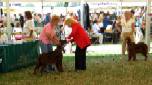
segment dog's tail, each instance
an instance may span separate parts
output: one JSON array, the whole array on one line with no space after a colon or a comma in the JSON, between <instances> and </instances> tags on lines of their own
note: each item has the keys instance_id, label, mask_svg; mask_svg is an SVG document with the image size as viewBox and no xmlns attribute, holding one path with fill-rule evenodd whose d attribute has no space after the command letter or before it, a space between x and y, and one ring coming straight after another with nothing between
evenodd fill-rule
<instances>
[{"instance_id":1,"label":"dog's tail","mask_svg":"<svg viewBox=\"0 0 152 85\"><path fill-rule=\"evenodd\" d=\"M131 41L130 37L126 37L126 39L125 39L127 42L128 43L132 42Z\"/></svg>"}]
</instances>

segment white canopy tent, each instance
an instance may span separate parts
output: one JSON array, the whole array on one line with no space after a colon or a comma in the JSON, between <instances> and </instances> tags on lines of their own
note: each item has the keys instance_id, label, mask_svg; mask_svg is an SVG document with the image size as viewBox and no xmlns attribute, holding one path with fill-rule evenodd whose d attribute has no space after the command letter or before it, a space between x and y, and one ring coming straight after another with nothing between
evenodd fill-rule
<instances>
[{"instance_id":1,"label":"white canopy tent","mask_svg":"<svg viewBox=\"0 0 152 85\"><path fill-rule=\"evenodd\" d=\"M83 0L44 0L42 1L49 2L80 2ZM110 2L121 2L119 1L126 2L144 2L147 0L110 0ZM43 0L9 0L9 2L40 2ZM92 2L109 2L109 0L85 0L83 1ZM0 0L3 2L8 1L6 0Z\"/></svg>"},{"instance_id":2,"label":"white canopy tent","mask_svg":"<svg viewBox=\"0 0 152 85\"><path fill-rule=\"evenodd\" d=\"M9 2L43 2L41 3L46 2L82 2L80 3L85 2L109 2L109 0L1 0L1 2L6 2L7 14L8 15L7 18L8 23L7 21L7 27L10 28L10 21L9 23L10 19L9 21L10 17L10 11L8 10L9 8ZM148 46L149 48L150 46L150 16L149 15L151 7L151 2L152 0L110 0L110 2L147 2L147 6L146 21L146 42Z\"/></svg>"}]
</instances>

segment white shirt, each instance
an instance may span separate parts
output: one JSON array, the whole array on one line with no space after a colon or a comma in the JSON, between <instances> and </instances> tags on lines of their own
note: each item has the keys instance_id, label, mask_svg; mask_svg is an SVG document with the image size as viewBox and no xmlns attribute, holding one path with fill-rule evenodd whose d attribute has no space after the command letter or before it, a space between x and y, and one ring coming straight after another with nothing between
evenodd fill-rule
<instances>
[{"instance_id":1,"label":"white shirt","mask_svg":"<svg viewBox=\"0 0 152 85\"><path fill-rule=\"evenodd\" d=\"M30 34L30 30L34 30L34 21L32 20L27 20L24 25L23 33L24 32L25 34L26 32L28 36Z\"/></svg>"},{"instance_id":2,"label":"white shirt","mask_svg":"<svg viewBox=\"0 0 152 85\"><path fill-rule=\"evenodd\" d=\"M18 32L22 32L22 28L18 27L14 27L13 30L14 33Z\"/></svg>"},{"instance_id":3,"label":"white shirt","mask_svg":"<svg viewBox=\"0 0 152 85\"><path fill-rule=\"evenodd\" d=\"M99 33L100 27L99 29L99 25L95 24L94 23L92 29L93 27L93 33L98 34L102 34L100 33Z\"/></svg>"},{"instance_id":4,"label":"white shirt","mask_svg":"<svg viewBox=\"0 0 152 85\"><path fill-rule=\"evenodd\" d=\"M122 28L122 32L132 32L132 25L134 22L135 21L131 18L129 21L125 22L127 21L123 18L121 21Z\"/></svg>"},{"instance_id":5,"label":"white shirt","mask_svg":"<svg viewBox=\"0 0 152 85\"><path fill-rule=\"evenodd\" d=\"M100 28L104 27L103 26L103 22L100 22L99 25Z\"/></svg>"},{"instance_id":6,"label":"white shirt","mask_svg":"<svg viewBox=\"0 0 152 85\"><path fill-rule=\"evenodd\" d=\"M64 26L65 36L66 37L68 37L71 33L72 32L72 28L71 28L66 25Z\"/></svg>"}]
</instances>

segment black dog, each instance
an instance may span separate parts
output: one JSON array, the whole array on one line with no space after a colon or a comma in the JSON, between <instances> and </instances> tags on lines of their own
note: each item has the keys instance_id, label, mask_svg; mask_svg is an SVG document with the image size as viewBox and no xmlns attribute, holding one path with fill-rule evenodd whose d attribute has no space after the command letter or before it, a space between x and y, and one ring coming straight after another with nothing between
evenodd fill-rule
<instances>
[{"instance_id":1,"label":"black dog","mask_svg":"<svg viewBox=\"0 0 152 85\"><path fill-rule=\"evenodd\" d=\"M131 42L131 39L128 37L126 38L127 44L128 57L128 61L130 61L133 57L134 62L136 59L136 54L139 53L143 54L145 56L145 60L146 62L148 55L147 57L148 51L148 46L142 42L140 42L137 44L134 43L136 42Z\"/></svg>"}]
</instances>

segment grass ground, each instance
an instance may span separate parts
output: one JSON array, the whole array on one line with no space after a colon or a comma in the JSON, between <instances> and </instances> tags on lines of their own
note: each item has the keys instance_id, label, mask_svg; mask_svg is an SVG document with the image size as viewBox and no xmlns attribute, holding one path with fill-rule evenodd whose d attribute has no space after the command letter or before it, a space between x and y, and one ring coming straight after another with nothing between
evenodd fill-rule
<instances>
[{"instance_id":1,"label":"grass ground","mask_svg":"<svg viewBox=\"0 0 152 85\"><path fill-rule=\"evenodd\" d=\"M132 62L128 62L127 60L127 56L120 60L120 55L103 55L101 56L88 56L87 59L87 70L85 71L75 72L74 67L74 57L70 56L65 56L63 62L65 71L62 73L55 72L47 73L43 74L42 76L38 75L32 75L33 69L34 67L32 66L27 68L23 68L12 72L5 73L1 73L0 76L0 85L152 85L152 60L150 56L149 59L149 60L145 62L141 56L139 54L138 61Z\"/></svg>"}]
</instances>

